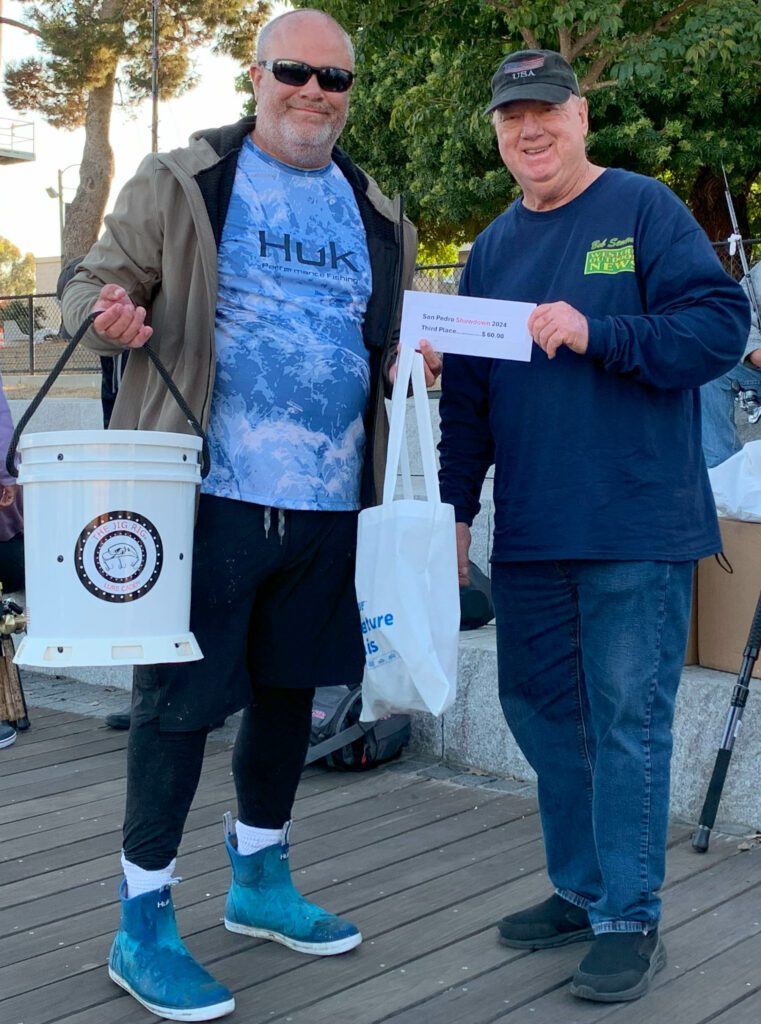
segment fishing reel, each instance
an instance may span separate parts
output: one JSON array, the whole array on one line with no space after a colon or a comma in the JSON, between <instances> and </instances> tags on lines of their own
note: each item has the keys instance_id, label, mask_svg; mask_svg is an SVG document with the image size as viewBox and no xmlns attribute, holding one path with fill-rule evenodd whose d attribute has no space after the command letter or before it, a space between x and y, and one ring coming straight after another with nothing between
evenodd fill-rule
<instances>
[{"instance_id":1,"label":"fishing reel","mask_svg":"<svg viewBox=\"0 0 761 1024\"><path fill-rule=\"evenodd\" d=\"M23 608L14 601L4 597L1 582L0 584L0 636L6 636L24 631L28 622Z\"/></svg>"},{"instance_id":2,"label":"fishing reel","mask_svg":"<svg viewBox=\"0 0 761 1024\"><path fill-rule=\"evenodd\" d=\"M761 417L761 400L757 391L752 388L745 389L741 388L737 382L733 381L731 385L734 398L747 418L750 424L755 424Z\"/></svg>"}]
</instances>

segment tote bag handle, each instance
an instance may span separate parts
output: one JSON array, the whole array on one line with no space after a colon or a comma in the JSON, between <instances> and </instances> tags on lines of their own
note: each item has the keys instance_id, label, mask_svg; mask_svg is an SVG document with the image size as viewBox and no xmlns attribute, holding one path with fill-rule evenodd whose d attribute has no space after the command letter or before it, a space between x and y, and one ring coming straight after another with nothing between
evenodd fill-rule
<instances>
[{"instance_id":1,"label":"tote bag handle","mask_svg":"<svg viewBox=\"0 0 761 1024\"><path fill-rule=\"evenodd\" d=\"M441 503L436 466L433 433L423 367L423 356L410 345L401 345L397 373L392 393L388 450L384 482L383 505L393 501L397 477L401 463L402 468L405 497L408 497L408 461L402 455L404 445L406 448L405 429L408 389L411 381L425 483L426 497L429 502Z\"/></svg>"}]
</instances>

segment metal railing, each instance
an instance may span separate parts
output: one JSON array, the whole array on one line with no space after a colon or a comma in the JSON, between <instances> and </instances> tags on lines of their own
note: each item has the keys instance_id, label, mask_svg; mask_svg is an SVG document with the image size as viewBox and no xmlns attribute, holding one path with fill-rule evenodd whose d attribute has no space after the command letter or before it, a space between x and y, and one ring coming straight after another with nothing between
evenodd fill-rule
<instances>
[{"instance_id":1,"label":"metal railing","mask_svg":"<svg viewBox=\"0 0 761 1024\"><path fill-rule=\"evenodd\" d=\"M34 160L35 146L34 122L5 117L0 117L0 163L11 163L20 160Z\"/></svg>"}]
</instances>

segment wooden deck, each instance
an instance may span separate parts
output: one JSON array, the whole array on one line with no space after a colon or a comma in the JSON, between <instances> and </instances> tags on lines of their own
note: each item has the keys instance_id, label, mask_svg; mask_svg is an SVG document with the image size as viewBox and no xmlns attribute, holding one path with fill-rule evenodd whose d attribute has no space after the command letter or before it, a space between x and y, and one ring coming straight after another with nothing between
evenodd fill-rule
<instances>
[{"instance_id":1,"label":"wooden deck","mask_svg":"<svg viewBox=\"0 0 761 1024\"><path fill-rule=\"evenodd\" d=\"M212 739L177 866L186 881L174 889L179 924L190 948L237 997L236 1020L251 1024L488 1024L574 1024L648 1022L658 1024L759 1024L761 1020L761 854L756 843L715 834L705 857L692 852L687 826L672 829L663 929L670 959L647 998L631 1004L607 1005L581 1002L568 995L567 983L585 946L531 953L507 950L496 942L494 923L500 916L548 895L536 803L471 776L445 781L413 758L357 776L312 768L303 777L296 809L291 863L298 886L313 899L352 918L361 928L365 941L355 952L332 958L303 957L278 945L227 933L220 923L229 870L221 838L221 814L234 806L229 743ZM3 1024L139 1024L157 1020L109 980L104 966L118 918L117 879L124 783L124 734L109 731L100 720L66 712L31 708L32 728L0 754L0 1014Z\"/></svg>"}]
</instances>

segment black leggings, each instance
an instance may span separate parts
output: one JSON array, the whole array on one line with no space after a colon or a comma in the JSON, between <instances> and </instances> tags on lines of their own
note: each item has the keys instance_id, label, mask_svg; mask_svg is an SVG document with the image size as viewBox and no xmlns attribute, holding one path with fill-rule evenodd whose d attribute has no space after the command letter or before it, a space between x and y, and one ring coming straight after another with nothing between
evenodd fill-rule
<instances>
[{"instance_id":1,"label":"black leggings","mask_svg":"<svg viewBox=\"0 0 761 1024\"><path fill-rule=\"evenodd\" d=\"M130 729L128 744L127 798L123 837L123 848L126 859L146 870L159 870L167 866L177 854L185 823L200 777L207 734L206 729L189 732L161 732L157 718L145 722L135 721ZM252 703L244 709L233 753L232 764L238 804L238 818L247 825L278 830L290 817L297 788L309 744L314 688L283 688L254 686Z\"/></svg>"}]
</instances>

